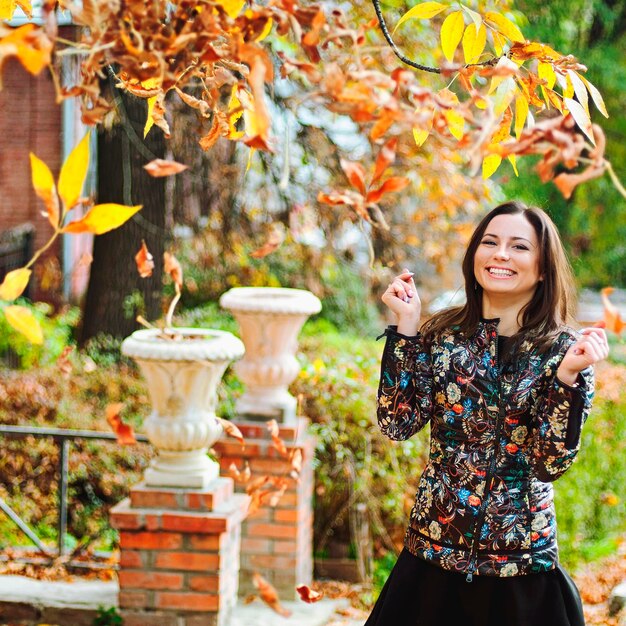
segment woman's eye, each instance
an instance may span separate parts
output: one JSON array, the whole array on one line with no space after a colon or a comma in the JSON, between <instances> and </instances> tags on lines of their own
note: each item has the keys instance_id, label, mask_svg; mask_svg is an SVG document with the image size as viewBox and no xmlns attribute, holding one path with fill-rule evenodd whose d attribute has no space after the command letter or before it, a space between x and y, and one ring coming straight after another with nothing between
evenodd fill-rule
<instances>
[{"instance_id":1,"label":"woman's eye","mask_svg":"<svg viewBox=\"0 0 626 626\"><path fill-rule=\"evenodd\" d=\"M496 245L494 241L491 241L487 240L482 242L485 245Z\"/></svg>"},{"instance_id":2,"label":"woman's eye","mask_svg":"<svg viewBox=\"0 0 626 626\"><path fill-rule=\"evenodd\" d=\"M520 244L513 246L517 249L522 250L528 250L528 248L524 245Z\"/></svg>"}]
</instances>

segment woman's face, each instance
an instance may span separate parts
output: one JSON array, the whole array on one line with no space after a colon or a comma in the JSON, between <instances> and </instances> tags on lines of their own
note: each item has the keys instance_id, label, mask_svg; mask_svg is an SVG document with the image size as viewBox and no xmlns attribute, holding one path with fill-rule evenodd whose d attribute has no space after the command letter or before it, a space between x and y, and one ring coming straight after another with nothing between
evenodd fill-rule
<instances>
[{"instance_id":1,"label":"woman's face","mask_svg":"<svg viewBox=\"0 0 626 626\"><path fill-rule=\"evenodd\" d=\"M483 289L484 294L497 296L508 294L516 301L522 300L529 301L532 297L540 277L539 272L540 250L536 233L533 227L523 214L503 214L495 217L490 221L474 255L474 273L477 281Z\"/></svg>"}]
</instances>

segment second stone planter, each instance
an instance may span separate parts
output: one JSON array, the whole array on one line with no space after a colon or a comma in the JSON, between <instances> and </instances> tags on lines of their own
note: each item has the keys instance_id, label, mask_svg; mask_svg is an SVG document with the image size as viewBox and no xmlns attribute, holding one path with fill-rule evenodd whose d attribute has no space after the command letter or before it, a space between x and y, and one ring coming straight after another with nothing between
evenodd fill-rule
<instances>
[{"instance_id":1,"label":"second stone planter","mask_svg":"<svg viewBox=\"0 0 626 626\"><path fill-rule=\"evenodd\" d=\"M314 294L305 290L283 288L243 287L229 290L220 299L220 305L224 308L230 310L238 322L246 349L246 355L234 368L246 386L246 391L236 404L236 411L241 418L266 420L274 418L283 423L295 422L297 401L288 391L288 387L298 374L299 365L295 356L298 335L307 318L321 310L321 302Z\"/></svg>"}]
</instances>

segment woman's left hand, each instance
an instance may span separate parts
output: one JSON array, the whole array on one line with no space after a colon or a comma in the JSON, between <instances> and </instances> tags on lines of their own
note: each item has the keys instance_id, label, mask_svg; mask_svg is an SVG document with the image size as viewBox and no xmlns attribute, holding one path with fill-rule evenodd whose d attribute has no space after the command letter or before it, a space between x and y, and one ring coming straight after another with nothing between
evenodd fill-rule
<instances>
[{"instance_id":1,"label":"woman's left hand","mask_svg":"<svg viewBox=\"0 0 626 626\"><path fill-rule=\"evenodd\" d=\"M593 327L580 330L582 337L569 347L557 371L557 375L559 379L567 384L573 384L581 371L594 364L606 358L609 353L609 349L608 342L605 330L600 327Z\"/></svg>"}]
</instances>

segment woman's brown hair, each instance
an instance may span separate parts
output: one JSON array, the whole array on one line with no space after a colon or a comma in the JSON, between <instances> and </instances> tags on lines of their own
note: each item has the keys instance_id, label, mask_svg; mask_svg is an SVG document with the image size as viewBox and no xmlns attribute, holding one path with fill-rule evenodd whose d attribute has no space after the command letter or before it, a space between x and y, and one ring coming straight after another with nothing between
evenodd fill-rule
<instances>
[{"instance_id":1,"label":"woman's brown hair","mask_svg":"<svg viewBox=\"0 0 626 626\"><path fill-rule=\"evenodd\" d=\"M428 342L446 329L454 328L467 336L475 331L482 317L482 289L474 274L474 257L477 249L491 220L498 215L523 215L535 230L539 244L539 275L543 277L538 283L532 298L521 311L520 329L514 337L513 345L519 345L523 339L529 339L540 352L546 351L563 326L572 320L575 295L573 274L556 227L548 215L541 208L529 207L519 201L510 201L495 207L479 223L471 237L463 260L462 267L465 282L466 304L438 312L423 325L422 332Z\"/></svg>"}]
</instances>

